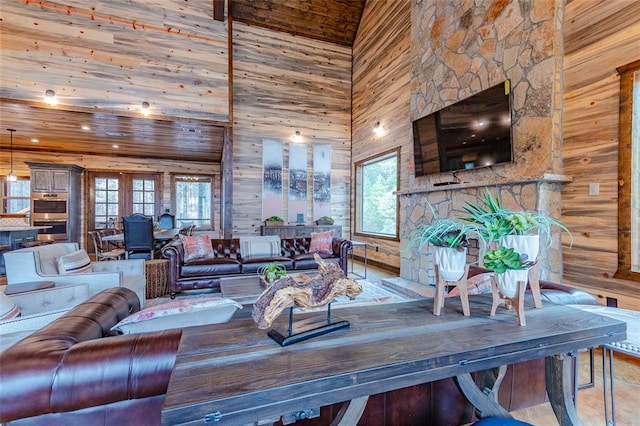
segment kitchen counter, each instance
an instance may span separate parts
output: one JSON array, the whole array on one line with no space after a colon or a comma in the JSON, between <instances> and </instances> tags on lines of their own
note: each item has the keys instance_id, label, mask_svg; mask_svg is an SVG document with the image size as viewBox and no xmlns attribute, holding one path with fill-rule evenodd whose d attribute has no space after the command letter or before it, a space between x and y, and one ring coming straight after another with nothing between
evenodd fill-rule
<instances>
[{"instance_id":1,"label":"kitchen counter","mask_svg":"<svg viewBox=\"0 0 640 426\"><path fill-rule=\"evenodd\" d=\"M20 225L15 225L11 226L0 226L0 232L15 231L35 230L52 228L50 227L52 226L40 226Z\"/></svg>"}]
</instances>

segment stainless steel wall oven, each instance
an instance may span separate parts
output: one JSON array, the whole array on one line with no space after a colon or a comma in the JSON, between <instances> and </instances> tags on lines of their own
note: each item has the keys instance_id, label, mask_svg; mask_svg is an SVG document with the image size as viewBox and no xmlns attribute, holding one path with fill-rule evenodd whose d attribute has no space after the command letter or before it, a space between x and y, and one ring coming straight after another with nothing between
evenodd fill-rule
<instances>
[{"instance_id":1,"label":"stainless steel wall oven","mask_svg":"<svg viewBox=\"0 0 640 426\"><path fill-rule=\"evenodd\" d=\"M69 238L68 231L69 211L68 202L68 193L34 193L32 195L31 218L33 226L46 226L47 228L38 230L38 239L43 240L66 240Z\"/></svg>"}]
</instances>

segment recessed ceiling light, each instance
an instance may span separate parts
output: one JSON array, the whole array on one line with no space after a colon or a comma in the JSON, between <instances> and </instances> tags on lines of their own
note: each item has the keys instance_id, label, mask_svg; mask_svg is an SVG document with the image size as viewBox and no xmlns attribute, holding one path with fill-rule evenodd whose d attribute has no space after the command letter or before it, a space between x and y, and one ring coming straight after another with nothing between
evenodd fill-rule
<instances>
[{"instance_id":1,"label":"recessed ceiling light","mask_svg":"<svg viewBox=\"0 0 640 426\"><path fill-rule=\"evenodd\" d=\"M115 149L119 148L119 145L115 144L111 146L113 147L111 148L115 148Z\"/></svg>"},{"instance_id":2,"label":"recessed ceiling light","mask_svg":"<svg viewBox=\"0 0 640 426\"><path fill-rule=\"evenodd\" d=\"M39 143L39 139L37 138L31 138L30 142L31 141L33 143Z\"/></svg>"},{"instance_id":3,"label":"recessed ceiling light","mask_svg":"<svg viewBox=\"0 0 640 426\"><path fill-rule=\"evenodd\" d=\"M82 125L81 128L82 130L87 131L91 130L91 128L87 125Z\"/></svg>"}]
</instances>

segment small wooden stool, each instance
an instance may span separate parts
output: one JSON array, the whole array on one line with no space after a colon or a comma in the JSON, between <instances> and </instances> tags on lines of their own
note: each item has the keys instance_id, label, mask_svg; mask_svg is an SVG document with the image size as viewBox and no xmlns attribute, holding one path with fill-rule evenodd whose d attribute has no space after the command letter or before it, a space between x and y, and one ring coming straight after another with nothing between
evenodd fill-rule
<instances>
[{"instance_id":1,"label":"small wooden stool","mask_svg":"<svg viewBox=\"0 0 640 426\"><path fill-rule=\"evenodd\" d=\"M463 310L463 314L466 316L470 316L470 310L468 296L467 278L469 270L469 264L467 264L463 275L461 279L457 281L447 281L441 278L438 267L438 265L435 265L436 281L436 288L434 300L433 315L440 315L441 310L444 305L445 288L448 286L457 286L459 289L461 302Z\"/></svg>"}]
</instances>

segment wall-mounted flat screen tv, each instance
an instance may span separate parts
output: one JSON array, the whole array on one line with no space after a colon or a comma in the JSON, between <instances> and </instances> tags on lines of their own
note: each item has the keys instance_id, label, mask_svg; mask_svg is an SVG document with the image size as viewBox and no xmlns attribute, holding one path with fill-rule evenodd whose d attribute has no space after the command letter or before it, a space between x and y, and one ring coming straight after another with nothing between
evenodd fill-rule
<instances>
[{"instance_id":1,"label":"wall-mounted flat screen tv","mask_svg":"<svg viewBox=\"0 0 640 426\"><path fill-rule=\"evenodd\" d=\"M513 161L513 150L511 132L511 98L508 81L504 82L414 121L413 126L415 176L421 176L436 173L486 167Z\"/></svg>"}]
</instances>

